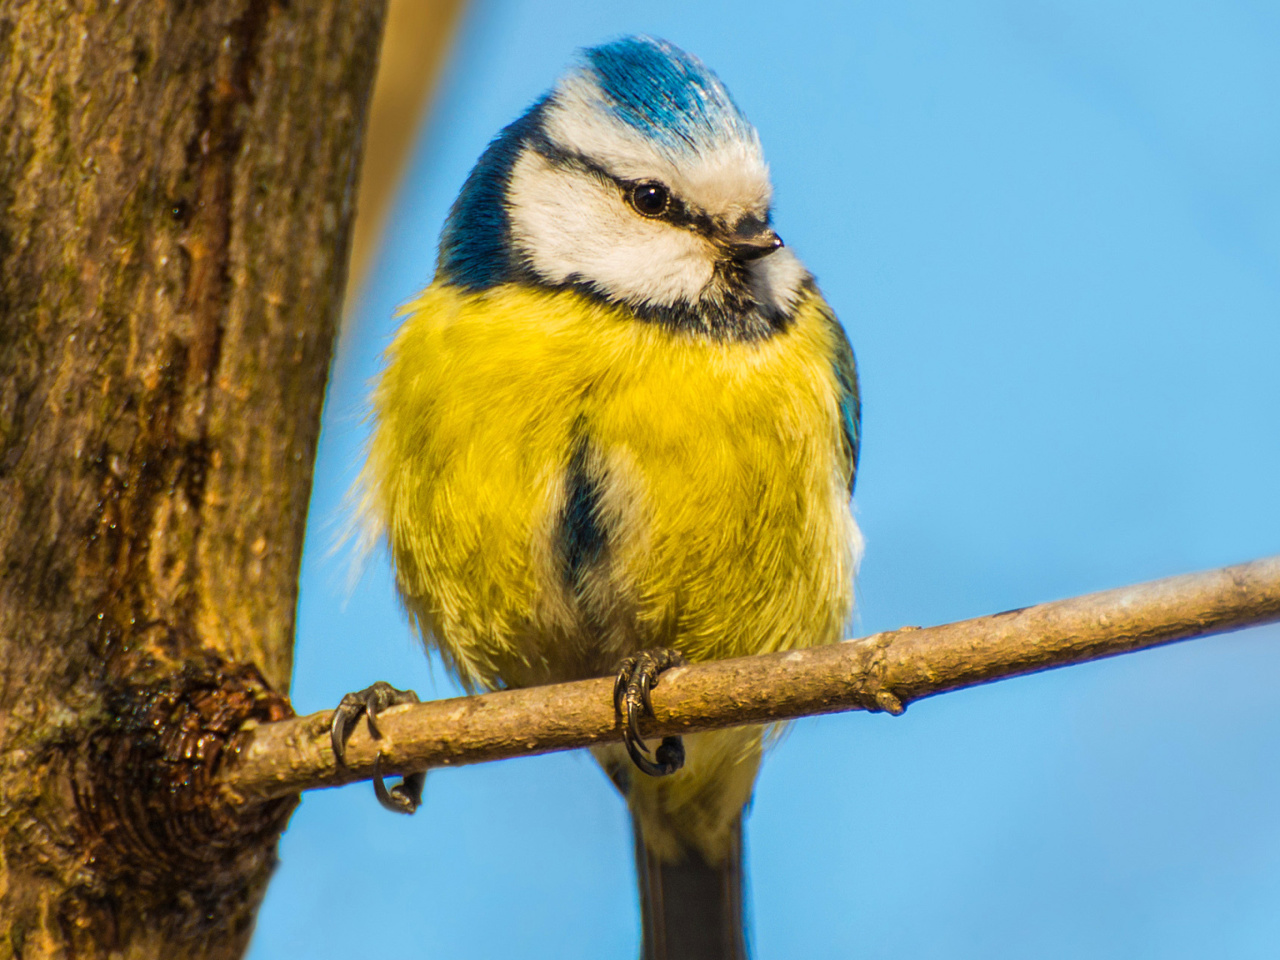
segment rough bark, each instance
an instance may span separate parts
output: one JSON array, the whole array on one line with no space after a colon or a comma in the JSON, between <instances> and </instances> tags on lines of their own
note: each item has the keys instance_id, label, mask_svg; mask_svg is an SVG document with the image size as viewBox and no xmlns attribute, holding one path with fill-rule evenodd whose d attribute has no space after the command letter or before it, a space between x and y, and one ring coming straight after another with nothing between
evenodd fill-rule
<instances>
[{"instance_id":1,"label":"rough bark","mask_svg":"<svg viewBox=\"0 0 1280 960\"><path fill-rule=\"evenodd\" d=\"M697 664L664 672L653 694L654 717L644 725L645 735L655 737L857 709L900 714L910 702L953 690L1206 635L1280 620L1280 555L1230 567L1111 590L929 628L910 627L828 646ZM622 732L613 708L612 679L598 679L395 707L378 716L378 740L361 724L347 745L346 765L337 765L328 739L330 711L255 727L235 739L220 778L227 788L249 804L370 777L381 754L385 770L400 772L489 761L621 740Z\"/></svg>"},{"instance_id":2,"label":"rough bark","mask_svg":"<svg viewBox=\"0 0 1280 960\"><path fill-rule=\"evenodd\" d=\"M222 802L210 779L227 739L246 720L286 717L297 575L324 384L343 290L363 124L376 64L384 4L255 0L74 2L0 0L0 504L0 960L9 957L238 957L243 951L292 799L250 808Z\"/></svg>"}]
</instances>

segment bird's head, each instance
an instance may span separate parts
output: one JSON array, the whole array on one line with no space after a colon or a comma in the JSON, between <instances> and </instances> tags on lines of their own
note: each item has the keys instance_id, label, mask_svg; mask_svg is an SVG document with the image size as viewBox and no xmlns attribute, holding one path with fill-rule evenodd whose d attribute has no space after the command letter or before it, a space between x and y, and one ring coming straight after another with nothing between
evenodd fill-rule
<instances>
[{"instance_id":1,"label":"bird's head","mask_svg":"<svg viewBox=\"0 0 1280 960\"><path fill-rule=\"evenodd\" d=\"M452 210L442 236L438 280L476 291L512 281L573 290L630 308L639 318L728 338L759 338L785 326L809 276L771 227L771 185L757 135L718 78L699 61L666 42L647 38L628 38L585 51L582 62L492 142L471 173Z\"/></svg>"}]
</instances>

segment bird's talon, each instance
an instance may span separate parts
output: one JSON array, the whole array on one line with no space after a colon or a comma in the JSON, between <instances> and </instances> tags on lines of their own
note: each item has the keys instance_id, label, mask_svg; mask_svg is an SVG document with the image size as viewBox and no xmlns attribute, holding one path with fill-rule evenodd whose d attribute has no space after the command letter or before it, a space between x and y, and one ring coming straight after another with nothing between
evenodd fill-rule
<instances>
[{"instance_id":1,"label":"bird's talon","mask_svg":"<svg viewBox=\"0 0 1280 960\"><path fill-rule=\"evenodd\" d=\"M373 782L376 797L383 807L393 812L412 815L421 804L423 787L425 782L425 772L419 772L405 775L399 784L394 785L388 791L381 766L383 753L379 752L374 760Z\"/></svg>"},{"instance_id":2,"label":"bird's talon","mask_svg":"<svg viewBox=\"0 0 1280 960\"><path fill-rule=\"evenodd\" d=\"M614 689L614 704L616 713L622 715L624 711L624 697L628 688L629 681L636 664L636 658L628 656L619 666Z\"/></svg>"},{"instance_id":3,"label":"bird's talon","mask_svg":"<svg viewBox=\"0 0 1280 960\"><path fill-rule=\"evenodd\" d=\"M683 742L679 736L666 736L651 757L640 733L640 719L643 715L654 716L651 698L652 688L657 685L659 674L663 671L686 663L684 657L675 650L658 648L624 660L620 665L614 689L614 706L623 725L623 742L634 764L643 772L651 776L666 776L679 770L684 762Z\"/></svg>"},{"instance_id":4,"label":"bird's talon","mask_svg":"<svg viewBox=\"0 0 1280 960\"><path fill-rule=\"evenodd\" d=\"M379 739L382 735L376 721L377 714L390 707L408 703L420 703L419 698L413 690L400 690L383 681L378 681L369 687L345 695L334 712L330 725L330 738L335 757L340 766L345 766L345 745L361 715L365 716L372 738ZM416 773L405 776L401 782L388 790L381 771L382 755L380 751L375 759L373 777L375 794L382 805L393 812L412 814L420 804L425 773Z\"/></svg>"},{"instance_id":5,"label":"bird's talon","mask_svg":"<svg viewBox=\"0 0 1280 960\"><path fill-rule=\"evenodd\" d=\"M672 773L683 766L685 758L684 748L682 738L678 736L669 736L664 738L655 752L655 758L661 766L670 768Z\"/></svg>"}]
</instances>

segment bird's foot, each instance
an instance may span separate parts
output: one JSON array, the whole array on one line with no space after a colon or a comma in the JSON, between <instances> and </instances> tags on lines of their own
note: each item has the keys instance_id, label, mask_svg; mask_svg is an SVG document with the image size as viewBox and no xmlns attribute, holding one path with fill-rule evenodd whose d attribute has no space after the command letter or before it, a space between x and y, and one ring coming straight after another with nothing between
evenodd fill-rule
<instances>
[{"instance_id":1,"label":"bird's foot","mask_svg":"<svg viewBox=\"0 0 1280 960\"><path fill-rule=\"evenodd\" d=\"M625 659L619 667L614 690L615 709L623 725L624 743L633 762L641 771L651 776L665 776L674 773L683 766L685 758L683 742L680 736L665 736L651 757L639 731L640 716L654 716L651 700L651 689L657 685L659 674L668 669L687 664L685 658L677 651L667 648L655 648Z\"/></svg>"},{"instance_id":2,"label":"bird's foot","mask_svg":"<svg viewBox=\"0 0 1280 960\"><path fill-rule=\"evenodd\" d=\"M330 727L331 743L336 758L340 766L345 766L345 745L361 715L365 716L371 735L376 739L382 736L376 721L377 714L390 707L407 703L420 703L417 694L411 690L400 690L383 681L379 681L364 689L346 694L333 714ZM381 769L382 755L380 751L375 759L373 775L375 794L382 805L393 812L412 814L421 803L425 776L424 771L405 775L399 783L387 789Z\"/></svg>"}]
</instances>

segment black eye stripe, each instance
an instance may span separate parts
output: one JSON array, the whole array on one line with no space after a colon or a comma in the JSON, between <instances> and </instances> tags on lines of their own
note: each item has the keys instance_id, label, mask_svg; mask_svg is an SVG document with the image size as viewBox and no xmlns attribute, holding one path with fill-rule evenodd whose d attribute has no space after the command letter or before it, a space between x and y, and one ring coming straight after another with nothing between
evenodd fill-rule
<instances>
[{"instance_id":1,"label":"black eye stripe","mask_svg":"<svg viewBox=\"0 0 1280 960\"><path fill-rule=\"evenodd\" d=\"M545 140L531 142L530 146L554 165L586 171L598 177L603 181L615 184L621 192L624 200L634 208L632 193L637 186L644 184L657 184L667 190L668 200L665 210L656 218L710 237L716 234L717 226L709 216L701 212L692 212L688 206L665 185L657 181L632 181L615 176L602 166L579 153L567 151Z\"/></svg>"}]
</instances>

